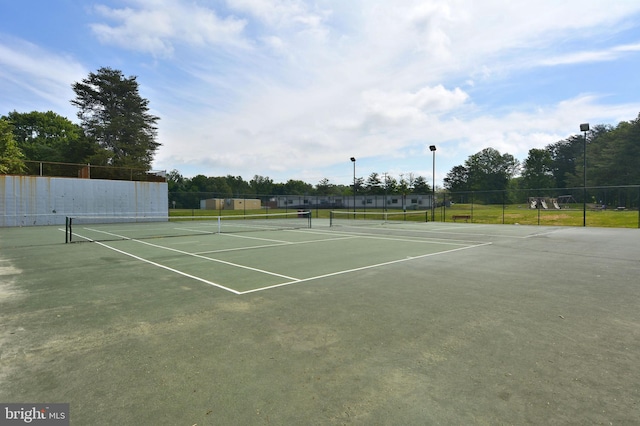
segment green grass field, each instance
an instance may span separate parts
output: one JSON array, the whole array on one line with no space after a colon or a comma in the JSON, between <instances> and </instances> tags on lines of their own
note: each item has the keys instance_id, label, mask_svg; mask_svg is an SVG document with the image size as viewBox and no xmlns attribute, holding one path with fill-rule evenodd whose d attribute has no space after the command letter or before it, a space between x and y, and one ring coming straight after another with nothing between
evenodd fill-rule
<instances>
[{"instance_id":1,"label":"green grass field","mask_svg":"<svg viewBox=\"0 0 640 426\"><path fill-rule=\"evenodd\" d=\"M569 208L558 210L542 210L530 209L524 204L501 205L455 204L450 207L436 209L435 216L435 221L453 222L453 215L470 215L472 223L499 224L543 225L552 226L583 226L583 212L582 205L573 205ZM588 227L640 228L640 215L637 210L598 210L588 207L586 221ZM210 210L188 209L172 209L169 216L209 216L275 213L282 213L296 211L295 209L243 210ZM312 218L329 218L330 209L312 209ZM415 219L422 219L417 215L408 217ZM401 210L387 210L391 212L401 212ZM365 210L368 212L380 210Z\"/></svg>"},{"instance_id":2,"label":"green grass field","mask_svg":"<svg viewBox=\"0 0 640 426\"><path fill-rule=\"evenodd\" d=\"M575 205L570 208L558 210L545 210L529 209L525 204L515 205L500 205L456 204L446 210L440 209L436 214L436 221L441 221L444 212L445 221L453 221L452 216L466 214L472 216L472 222L477 223L500 224L543 225L560 226L583 226L583 211L582 206ZM598 210L588 208L586 214L586 226L601 227L630 228L638 228L640 219L638 211Z\"/></svg>"}]
</instances>

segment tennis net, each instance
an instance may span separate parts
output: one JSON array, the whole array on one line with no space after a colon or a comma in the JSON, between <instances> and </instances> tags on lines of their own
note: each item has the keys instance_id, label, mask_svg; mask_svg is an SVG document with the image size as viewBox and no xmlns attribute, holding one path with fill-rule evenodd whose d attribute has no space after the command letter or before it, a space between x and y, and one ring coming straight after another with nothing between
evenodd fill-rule
<instances>
[{"instance_id":1,"label":"tennis net","mask_svg":"<svg viewBox=\"0 0 640 426\"><path fill-rule=\"evenodd\" d=\"M287 230L294 229L311 228L311 211L299 211L297 212L256 214L248 215L200 216L159 216L143 217L135 216L131 217L121 216L75 216L66 218L65 242L96 241L161 238L170 237L258 231Z\"/></svg>"},{"instance_id":2,"label":"tennis net","mask_svg":"<svg viewBox=\"0 0 640 426\"><path fill-rule=\"evenodd\" d=\"M409 222L428 222L428 211L408 211L376 212L330 211L330 226L363 226L374 225L395 224Z\"/></svg>"}]
</instances>

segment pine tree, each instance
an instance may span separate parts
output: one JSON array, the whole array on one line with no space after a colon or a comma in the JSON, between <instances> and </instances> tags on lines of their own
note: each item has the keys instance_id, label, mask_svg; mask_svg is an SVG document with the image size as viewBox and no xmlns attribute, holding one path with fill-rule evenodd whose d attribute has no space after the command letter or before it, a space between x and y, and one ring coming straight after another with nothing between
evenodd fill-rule
<instances>
[{"instance_id":1,"label":"pine tree","mask_svg":"<svg viewBox=\"0 0 640 426\"><path fill-rule=\"evenodd\" d=\"M161 145L155 140L157 133L156 123L160 118L149 114L149 101L140 96L135 75L126 79L121 71L103 67L95 73L90 73L86 79L72 85L76 98L70 102L79 108L78 116L87 136L93 139L103 148L102 155L93 158L92 162L97 164L136 168L149 170L156 150Z\"/></svg>"}]
</instances>

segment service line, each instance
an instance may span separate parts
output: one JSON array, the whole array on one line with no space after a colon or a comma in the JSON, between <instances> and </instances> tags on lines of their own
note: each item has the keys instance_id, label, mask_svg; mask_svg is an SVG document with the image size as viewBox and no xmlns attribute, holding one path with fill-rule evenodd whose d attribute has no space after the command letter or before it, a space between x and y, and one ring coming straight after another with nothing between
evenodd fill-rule
<instances>
[{"instance_id":1,"label":"service line","mask_svg":"<svg viewBox=\"0 0 640 426\"><path fill-rule=\"evenodd\" d=\"M468 249L490 245L493 243L483 243L480 244L447 250L435 253L431 253L417 256L412 256L401 259L355 268L335 272L302 279L295 280L270 286L263 287L250 290L239 292L239 294L245 294L257 292L295 284L334 276L341 275L364 270L371 269L394 264L423 258L445 254Z\"/></svg>"}]
</instances>

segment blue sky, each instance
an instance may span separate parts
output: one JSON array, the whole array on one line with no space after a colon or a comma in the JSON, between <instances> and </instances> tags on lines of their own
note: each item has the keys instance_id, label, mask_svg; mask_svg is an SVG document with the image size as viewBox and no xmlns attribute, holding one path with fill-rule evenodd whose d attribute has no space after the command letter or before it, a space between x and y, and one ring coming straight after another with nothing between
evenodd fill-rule
<instances>
[{"instance_id":1,"label":"blue sky","mask_svg":"<svg viewBox=\"0 0 640 426\"><path fill-rule=\"evenodd\" d=\"M440 186L447 172L487 146L524 160L530 148L542 148L579 132L579 123L612 124L635 119L640 112L640 3L636 0L518 0L400 0L392 2L385 0L23 0L0 2L0 116L10 112L53 111L77 122L71 85L103 66L121 70L127 76L137 76L142 96L150 101L151 112L160 117L155 170L177 170L186 177L235 175L249 180L255 175L268 176L276 182L302 180L315 185L324 178L335 184L349 184L353 178L352 156L356 157L356 176L365 178L375 172L396 177L423 176L432 183L432 156L428 145L436 145L436 186Z\"/></svg>"}]
</instances>

